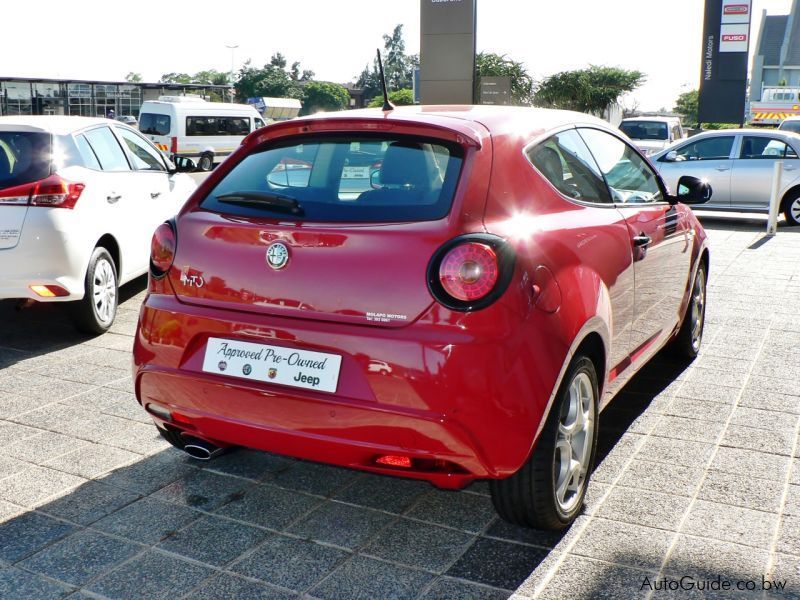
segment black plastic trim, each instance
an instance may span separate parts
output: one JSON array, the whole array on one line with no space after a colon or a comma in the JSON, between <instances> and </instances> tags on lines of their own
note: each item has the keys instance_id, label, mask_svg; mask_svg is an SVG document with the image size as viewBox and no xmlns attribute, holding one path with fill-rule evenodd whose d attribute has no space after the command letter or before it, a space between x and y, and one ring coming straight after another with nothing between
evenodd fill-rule
<instances>
[{"instance_id":1,"label":"black plastic trim","mask_svg":"<svg viewBox=\"0 0 800 600\"><path fill-rule=\"evenodd\" d=\"M488 307L501 297L508 287L513 276L516 258L514 250L506 240L494 234L472 233L456 237L443 244L433 255L427 267L427 284L430 292L437 302L449 309L460 312L469 312L478 310ZM439 268L444 257L450 250L459 245L472 242L482 243L491 247L496 253L498 260L498 280L490 293L480 299L470 302L458 300L449 295L444 289L439 280Z\"/></svg>"}]
</instances>

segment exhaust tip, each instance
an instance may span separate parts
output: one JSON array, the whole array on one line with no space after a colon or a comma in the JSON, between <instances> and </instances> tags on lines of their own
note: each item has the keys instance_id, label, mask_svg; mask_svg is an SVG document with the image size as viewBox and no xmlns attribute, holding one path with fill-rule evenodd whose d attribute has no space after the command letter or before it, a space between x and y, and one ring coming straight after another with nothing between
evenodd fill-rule
<instances>
[{"instance_id":1,"label":"exhaust tip","mask_svg":"<svg viewBox=\"0 0 800 600\"><path fill-rule=\"evenodd\" d=\"M206 461L212 460L214 458L225 452L226 449L217 446L209 442L197 438L189 437L183 449L188 455L197 460Z\"/></svg>"}]
</instances>

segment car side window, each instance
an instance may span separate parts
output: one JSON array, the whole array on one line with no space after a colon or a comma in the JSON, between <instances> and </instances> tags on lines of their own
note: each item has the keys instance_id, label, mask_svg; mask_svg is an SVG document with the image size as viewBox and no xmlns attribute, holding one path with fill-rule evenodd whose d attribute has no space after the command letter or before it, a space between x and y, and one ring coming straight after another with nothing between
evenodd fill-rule
<instances>
[{"instance_id":1,"label":"car side window","mask_svg":"<svg viewBox=\"0 0 800 600\"><path fill-rule=\"evenodd\" d=\"M757 136L744 136L743 139L739 159L767 159L790 158L798 158L797 154L792 147L781 140L774 138Z\"/></svg>"},{"instance_id":2,"label":"car side window","mask_svg":"<svg viewBox=\"0 0 800 600\"><path fill-rule=\"evenodd\" d=\"M255 127L257 129L265 126L265 122L260 118L255 117L257 118L254 119Z\"/></svg>"},{"instance_id":3,"label":"car side window","mask_svg":"<svg viewBox=\"0 0 800 600\"><path fill-rule=\"evenodd\" d=\"M116 128L128 151L135 170L166 171L166 167L157 150L151 146L136 134L134 132L121 128Z\"/></svg>"},{"instance_id":4,"label":"car side window","mask_svg":"<svg viewBox=\"0 0 800 600\"><path fill-rule=\"evenodd\" d=\"M735 136L721 136L719 137L712 137L703 139L687 144L676 150L678 161L685 160L724 160L729 158L734 142Z\"/></svg>"},{"instance_id":5,"label":"car side window","mask_svg":"<svg viewBox=\"0 0 800 600\"><path fill-rule=\"evenodd\" d=\"M557 134L531 148L527 152L528 158L541 174L561 193L571 198L587 202L602 203L611 203L612 201L602 175L590 152L576 131L572 129Z\"/></svg>"},{"instance_id":6,"label":"car side window","mask_svg":"<svg viewBox=\"0 0 800 600\"><path fill-rule=\"evenodd\" d=\"M130 168L124 153L116 138L108 127L103 126L85 132L84 135L104 171L128 171Z\"/></svg>"},{"instance_id":7,"label":"car side window","mask_svg":"<svg viewBox=\"0 0 800 600\"><path fill-rule=\"evenodd\" d=\"M101 166L93 150L86 139L82 134L75 137L76 145L84 165L85 166L92 169L101 170Z\"/></svg>"},{"instance_id":8,"label":"car side window","mask_svg":"<svg viewBox=\"0 0 800 600\"><path fill-rule=\"evenodd\" d=\"M600 130L588 128L580 128L580 134L586 143L605 178L614 202L628 204L655 203L665 200L655 172L645 160L632 148L615 136Z\"/></svg>"}]
</instances>

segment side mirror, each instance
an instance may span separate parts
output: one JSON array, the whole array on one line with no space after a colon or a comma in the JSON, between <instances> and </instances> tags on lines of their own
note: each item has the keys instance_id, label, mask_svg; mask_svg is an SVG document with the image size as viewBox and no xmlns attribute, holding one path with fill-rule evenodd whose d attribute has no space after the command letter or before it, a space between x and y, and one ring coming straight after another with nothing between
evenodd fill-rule
<instances>
[{"instance_id":1,"label":"side mirror","mask_svg":"<svg viewBox=\"0 0 800 600\"><path fill-rule=\"evenodd\" d=\"M709 183L705 181L692 176L685 175L680 177L677 186L677 191L674 197L677 201L686 204L702 204L708 202L712 196L712 189Z\"/></svg>"},{"instance_id":2,"label":"side mirror","mask_svg":"<svg viewBox=\"0 0 800 600\"><path fill-rule=\"evenodd\" d=\"M174 156L172 160L175 166L175 172L191 172L196 170L197 166L195 162L191 159L186 157L180 156Z\"/></svg>"},{"instance_id":3,"label":"side mirror","mask_svg":"<svg viewBox=\"0 0 800 600\"><path fill-rule=\"evenodd\" d=\"M664 156L663 160L667 162L674 162L678 160L678 156L677 151L674 150L669 152Z\"/></svg>"},{"instance_id":4,"label":"side mirror","mask_svg":"<svg viewBox=\"0 0 800 600\"><path fill-rule=\"evenodd\" d=\"M380 181L380 169L374 169L370 171L370 185L372 189L379 189L382 187Z\"/></svg>"}]
</instances>

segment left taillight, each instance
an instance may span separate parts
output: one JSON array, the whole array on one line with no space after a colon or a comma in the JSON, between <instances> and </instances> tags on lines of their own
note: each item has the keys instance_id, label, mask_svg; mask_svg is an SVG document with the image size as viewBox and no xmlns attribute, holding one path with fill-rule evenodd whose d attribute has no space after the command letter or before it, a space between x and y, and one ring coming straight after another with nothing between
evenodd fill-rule
<instances>
[{"instance_id":1,"label":"left taillight","mask_svg":"<svg viewBox=\"0 0 800 600\"><path fill-rule=\"evenodd\" d=\"M173 264L177 243L177 239L174 222L168 221L158 226L153 235L151 242L150 273L154 278L159 279L165 276Z\"/></svg>"},{"instance_id":2,"label":"left taillight","mask_svg":"<svg viewBox=\"0 0 800 600\"><path fill-rule=\"evenodd\" d=\"M488 234L468 234L451 240L438 249L428 266L428 286L431 293L438 302L451 309L461 311L472 311L487 307L499 298L506 290L513 274L515 255L510 245L500 237Z\"/></svg>"},{"instance_id":3,"label":"left taillight","mask_svg":"<svg viewBox=\"0 0 800 600\"><path fill-rule=\"evenodd\" d=\"M86 185L82 183L68 181L57 175L52 175L42 180L5 189L0 191L0 206L15 206L24 205L73 209L77 203Z\"/></svg>"}]
</instances>

